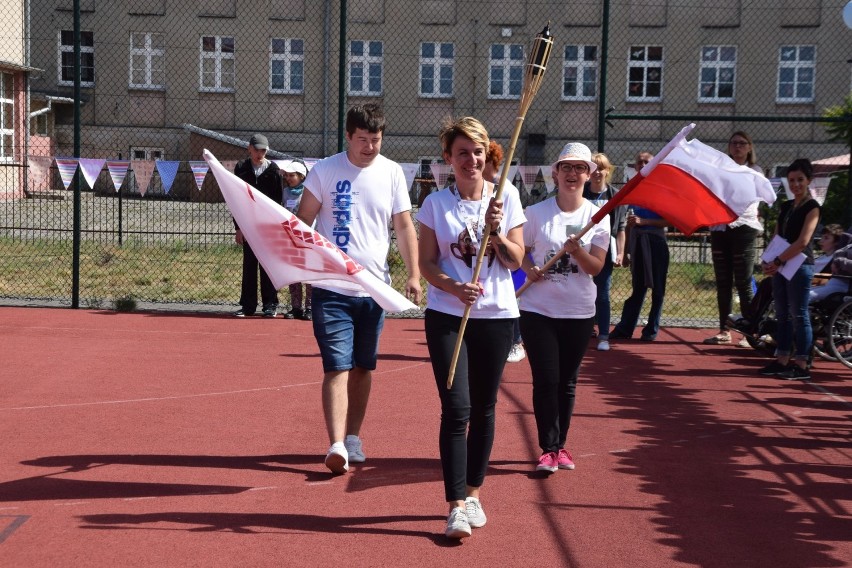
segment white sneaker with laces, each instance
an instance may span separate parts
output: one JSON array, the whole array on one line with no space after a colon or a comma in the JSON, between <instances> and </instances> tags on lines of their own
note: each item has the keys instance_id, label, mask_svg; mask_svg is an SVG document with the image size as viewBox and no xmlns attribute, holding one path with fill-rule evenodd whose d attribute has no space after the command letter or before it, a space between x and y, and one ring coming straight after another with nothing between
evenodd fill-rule
<instances>
[{"instance_id":1,"label":"white sneaker with laces","mask_svg":"<svg viewBox=\"0 0 852 568\"><path fill-rule=\"evenodd\" d=\"M344 444L340 442L335 442L330 448L326 456L324 463L329 470L336 474L342 474L347 472L349 468L348 463L348 453Z\"/></svg>"},{"instance_id":2,"label":"white sneaker with laces","mask_svg":"<svg viewBox=\"0 0 852 568\"><path fill-rule=\"evenodd\" d=\"M348 461L352 463L365 463L366 457L363 451L363 446L362 441L358 436L352 435L347 435L344 441L344 445L348 454Z\"/></svg>"},{"instance_id":3,"label":"white sneaker with laces","mask_svg":"<svg viewBox=\"0 0 852 568\"><path fill-rule=\"evenodd\" d=\"M461 507L456 507L449 513L445 534L448 538L457 539L465 538L471 536L472 531L466 513L465 508Z\"/></svg>"},{"instance_id":4,"label":"white sneaker with laces","mask_svg":"<svg viewBox=\"0 0 852 568\"><path fill-rule=\"evenodd\" d=\"M485 513L478 498L472 497L467 497L465 500L465 508L469 524L472 528L478 528L482 527L486 524L487 520Z\"/></svg>"},{"instance_id":5,"label":"white sneaker with laces","mask_svg":"<svg viewBox=\"0 0 852 568\"><path fill-rule=\"evenodd\" d=\"M513 345L507 357L507 362L515 363L519 362L525 358L526 354L522 344L518 343Z\"/></svg>"},{"instance_id":6,"label":"white sneaker with laces","mask_svg":"<svg viewBox=\"0 0 852 568\"><path fill-rule=\"evenodd\" d=\"M608 340L604 339L599 341L597 346L597 350L600 351L609 351L610 349L610 344Z\"/></svg>"}]
</instances>

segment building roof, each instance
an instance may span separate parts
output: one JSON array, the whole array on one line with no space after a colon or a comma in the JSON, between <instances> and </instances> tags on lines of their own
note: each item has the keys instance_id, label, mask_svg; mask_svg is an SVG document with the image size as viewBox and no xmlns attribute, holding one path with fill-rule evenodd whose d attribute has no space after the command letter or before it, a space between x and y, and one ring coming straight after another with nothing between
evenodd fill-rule
<instances>
[{"instance_id":1,"label":"building roof","mask_svg":"<svg viewBox=\"0 0 852 568\"><path fill-rule=\"evenodd\" d=\"M248 139L245 140L231 136L212 130L203 128L190 124L186 123L182 125L184 129L192 133L211 138L225 143L234 145L243 148L247 148L249 144ZM292 155L277 151L269 148L266 155L270 158L283 159L285 158L292 159Z\"/></svg>"}]
</instances>

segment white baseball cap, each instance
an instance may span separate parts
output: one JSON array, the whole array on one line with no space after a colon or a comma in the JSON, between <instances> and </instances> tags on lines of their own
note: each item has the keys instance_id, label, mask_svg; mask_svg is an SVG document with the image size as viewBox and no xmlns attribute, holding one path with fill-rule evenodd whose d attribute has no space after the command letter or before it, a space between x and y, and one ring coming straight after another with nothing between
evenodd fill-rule
<instances>
[{"instance_id":1,"label":"white baseball cap","mask_svg":"<svg viewBox=\"0 0 852 568\"><path fill-rule=\"evenodd\" d=\"M289 160L284 163L281 169L287 173L299 173L305 178L307 174L307 169L304 163L300 161L296 160Z\"/></svg>"},{"instance_id":2,"label":"white baseball cap","mask_svg":"<svg viewBox=\"0 0 852 568\"><path fill-rule=\"evenodd\" d=\"M552 169L556 169L561 162L568 161L584 161L589 167L589 173L596 171L597 165L591 160L591 152L587 145L577 142L570 142L564 146L557 159L552 165Z\"/></svg>"}]
</instances>

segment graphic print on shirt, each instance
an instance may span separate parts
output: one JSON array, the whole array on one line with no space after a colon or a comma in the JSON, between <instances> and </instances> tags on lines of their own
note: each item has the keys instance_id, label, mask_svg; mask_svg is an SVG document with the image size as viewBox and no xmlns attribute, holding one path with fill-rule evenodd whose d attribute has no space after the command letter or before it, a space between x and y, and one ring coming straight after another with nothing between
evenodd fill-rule
<instances>
[{"instance_id":1,"label":"graphic print on shirt","mask_svg":"<svg viewBox=\"0 0 852 568\"><path fill-rule=\"evenodd\" d=\"M556 279L558 275L579 274L579 266L572 261L572 257L566 252L547 272L547 276ZM583 227L579 225L565 225L565 234L566 240L571 234L576 234L581 231ZM560 249L548 251L545 255L545 262L549 261Z\"/></svg>"},{"instance_id":2,"label":"graphic print on shirt","mask_svg":"<svg viewBox=\"0 0 852 568\"><path fill-rule=\"evenodd\" d=\"M473 266L473 259L477 256L479 241L474 242L467 227L458 235L457 242L450 245L451 253L457 258L463 261L469 269ZM495 255L494 250L490 249L487 253L488 261L487 265L490 269L493 263ZM479 223L474 222L475 230L476 234L481 234Z\"/></svg>"},{"instance_id":3,"label":"graphic print on shirt","mask_svg":"<svg viewBox=\"0 0 852 568\"><path fill-rule=\"evenodd\" d=\"M335 191L331 192L333 201L332 212L334 220L334 225L332 233L334 244L344 252L348 252L348 247L351 237L349 227L352 219L351 212L353 196L358 194L352 192L352 183L348 180L342 180L337 183Z\"/></svg>"}]
</instances>

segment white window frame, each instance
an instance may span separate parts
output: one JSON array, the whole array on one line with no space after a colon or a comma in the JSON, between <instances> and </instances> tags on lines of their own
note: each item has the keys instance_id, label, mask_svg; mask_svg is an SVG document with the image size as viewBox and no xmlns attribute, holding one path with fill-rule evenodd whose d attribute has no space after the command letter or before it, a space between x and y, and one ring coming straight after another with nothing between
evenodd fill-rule
<instances>
[{"instance_id":1,"label":"white window frame","mask_svg":"<svg viewBox=\"0 0 852 568\"><path fill-rule=\"evenodd\" d=\"M305 41L301 38L271 38L269 46L269 92L273 94L304 94L305 69L304 62ZM283 78L283 87L275 88L273 68L276 62L282 62L283 70L281 74ZM293 82L294 74L293 67L301 67L301 85L294 87ZM276 51L276 42L283 42L283 51ZM293 51L295 41L298 50ZM299 53L298 47L302 47Z\"/></svg>"},{"instance_id":2,"label":"white window frame","mask_svg":"<svg viewBox=\"0 0 852 568\"><path fill-rule=\"evenodd\" d=\"M732 45L705 45L700 48L698 88L698 102L707 103L727 103L734 102L736 97L736 81L737 47ZM731 84L731 96L719 96L720 86ZM712 85L713 95L709 96L704 93L704 85ZM712 82L704 79L705 71L713 72ZM731 81L722 81L724 72L731 72ZM733 58L729 58L732 52Z\"/></svg>"},{"instance_id":3,"label":"white window frame","mask_svg":"<svg viewBox=\"0 0 852 568\"><path fill-rule=\"evenodd\" d=\"M131 146L129 155L131 160L161 160L165 159L165 155L164 148L160 147L134 146ZM138 152L139 156L136 156Z\"/></svg>"},{"instance_id":4,"label":"white window frame","mask_svg":"<svg viewBox=\"0 0 852 568\"><path fill-rule=\"evenodd\" d=\"M492 43L489 48L489 71L487 84L488 92L488 99L519 100L523 89L523 80L524 68L526 61L523 44L510 44ZM501 71L500 86L500 93L494 92L493 87L495 80L494 75L496 71ZM511 92L513 83L519 83L517 95ZM495 57L495 50L498 46L502 48L500 58Z\"/></svg>"},{"instance_id":5,"label":"white window frame","mask_svg":"<svg viewBox=\"0 0 852 568\"><path fill-rule=\"evenodd\" d=\"M82 87L93 87L95 83L94 35L92 31L85 30L81 32L81 44L80 48L81 64L81 81L80 83ZM59 30L58 35L58 60L57 64L58 82L59 85L70 86L74 86L73 73L73 62L70 69L71 79L63 79L63 72L65 68L63 62L63 54L71 54L73 60L74 47L73 42L73 31L67 30ZM72 35L71 43L63 44L63 31ZM92 81L83 80L87 68L91 69ZM90 36L92 45L84 45L86 35ZM87 58L91 61L91 65L86 65Z\"/></svg>"},{"instance_id":6,"label":"white window frame","mask_svg":"<svg viewBox=\"0 0 852 568\"><path fill-rule=\"evenodd\" d=\"M593 101L598 99L598 65L599 49L597 45L568 44L563 47L563 66L561 96L562 101ZM574 82L576 91L574 95L566 95L566 86L569 81L568 75L570 70L575 70ZM568 59L568 48L575 48L577 53L577 59ZM585 94L585 87L588 83L593 85L594 94L590 95ZM592 59L588 59L588 50L594 48L594 55ZM593 77L588 77L589 73L593 73Z\"/></svg>"},{"instance_id":7,"label":"white window frame","mask_svg":"<svg viewBox=\"0 0 852 568\"><path fill-rule=\"evenodd\" d=\"M783 45L779 47L776 93L776 103L812 103L815 99L815 82L817 49L816 45ZM793 95L788 97L782 96L782 75L783 71L792 71L793 75L792 81L785 81L783 85L792 84ZM804 97L798 95L800 86L810 84L810 96ZM802 59L804 50L812 51L812 56L810 60ZM800 75L810 71L810 81L803 79Z\"/></svg>"},{"instance_id":8,"label":"white window frame","mask_svg":"<svg viewBox=\"0 0 852 568\"><path fill-rule=\"evenodd\" d=\"M425 98L452 98L454 94L454 81L455 45L450 42L421 42L420 47L419 74L419 96ZM431 71L432 91L424 90L424 82L428 80L424 75L427 70ZM444 71L449 71L449 92L443 92L442 83L446 80L442 75ZM424 56L424 50L428 44L432 48L434 56L430 57ZM447 56L444 48L450 49L451 54Z\"/></svg>"},{"instance_id":9,"label":"white window frame","mask_svg":"<svg viewBox=\"0 0 852 568\"><path fill-rule=\"evenodd\" d=\"M347 95L352 96L383 96L384 50L383 40L365 40L355 39L349 41L347 47L348 54L347 75ZM353 72L357 67L361 70L361 89L354 89L352 84ZM373 77L372 72L378 70L379 89L371 89L371 81ZM353 55L353 47L356 43L361 45L360 54ZM374 46L380 47L381 55L370 55Z\"/></svg>"},{"instance_id":10,"label":"white window frame","mask_svg":"<svg viewBox=\"0 0 852 568\"><path fill-rule=\"evenodd\" d=\"M134 89L165 90L165 34L152 32L130 32L129 75L128 86ZM134 83L134 56L141 57L143 66L138 71L144 71L144 81L140 83ZM134 46L134 36L142 36L144 46ZM161 83L155 82L153 77L156 71L160 71L163 79ZM153 36L159 36L161 48L153 47ZM158 63L160 68L155 69Z\"/></svg>"},{"instance_id":11,"label":"white window frame","mask_svg":"<svg viewBox=\"0 0 852 568\"><path fill-rule=\"evenodd\" d=\"M0 72L0 163L8 163L14 161L15 127L15 103L14 99L15 87L15 74L4 72ZM10 96L7 96L7 90Z\"/></svg>"},{"instance_id":12,"label":"white window frame","mask_svg":"<svg viewBox=\"0 0 852 568\"><path fill-rule=\"evenodd\" d=\"M632 45L628 49L626 100L630 102L658 102L663 100L663 87L665 52L663 46L655 45ZM631 79L631 70L642 69L642 95L632 95L630 89L631 84L638 82ZM649 85L659 83L659 95L648 95ZM649 59L651 50L660 50L660 59ZM659 80L651 80L650 76L655 70L659 72Z\"/></svg>"},{"instance_id":13,"label":"white window frame","mask_svg":"<svg viewBox=\"0 0 852 568\"><path fill-rule=\"evenodd\" d=\"M210 92L231 93L235 91L236 80L235 55L236 49L235 36L201 35L199 42L199 92ZM214 86L204 86L204 64L205 60L212 60L214 65L213 74ZM213 51L204 51L204 44L205 38L213 38L215 43ZM223 43L229 43L223 40L229 40L233 47L233 51L223 51ZM230 61L232 69L230 73L223 67L225 63ZM227 80L230 76L231 85L227 86Z\"/></svg>"}]
</instances>

